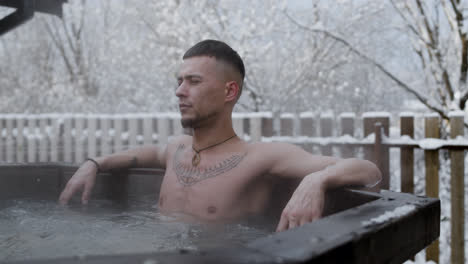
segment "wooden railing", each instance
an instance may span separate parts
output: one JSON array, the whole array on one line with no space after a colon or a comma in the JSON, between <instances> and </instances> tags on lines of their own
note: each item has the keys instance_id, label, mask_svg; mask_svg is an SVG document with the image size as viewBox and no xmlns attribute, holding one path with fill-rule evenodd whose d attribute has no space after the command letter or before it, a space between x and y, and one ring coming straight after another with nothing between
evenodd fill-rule
<instances>
[{"instance_id":1,"label":"wooden railing","mask_svg":"<svg viewBox=\"0 0 468 264\"><path fill-rule=\"evenodd\" d=\"M306 150L327 155L336 154L343 157L352 157L362 152L364 158L375 162L383 173L382 188L388 189L390 185L390 148L400 148L401 184L401 191L410 193L414 192L414 149L423 149L425 161L426 196L439 197L439 149L446 149L450 152L451 176L451 252L452 263L464 263L464 152L468 147L468 142L463 133L463 113L451 113L450 118L450 139L440 140L441 121L437 115L431 114L423 116L424 122L424 138L415 139L415 114L400 114L399 123L400 136L390 136L390 113L366 113L360 118L351 113L342 114L337 118L331 115L315 115L311 113L302 113L297 115L285 114L274 120L271 113L234 113L233 118L234 129L239 136L249 141L282 141L300 145ZM61 161L80 164L85 158L102 155L143 144L166 144L171 136L183 134L179 115L174 113L159 113L153 114L103 115L0 115L0 162L8 162L12 163ZM427 259L438 262L440 256L437 241L426 250ZM362 128L357 127L357 123L362 123Z\"/></svg>"}]
</instances>

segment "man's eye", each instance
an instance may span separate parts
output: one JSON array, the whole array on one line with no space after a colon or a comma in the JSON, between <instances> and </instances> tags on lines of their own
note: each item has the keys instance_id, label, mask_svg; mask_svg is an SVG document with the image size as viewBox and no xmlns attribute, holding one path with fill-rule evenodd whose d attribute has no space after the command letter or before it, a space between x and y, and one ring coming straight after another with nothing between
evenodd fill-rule
<instances>
[{"instance_id":1,"label":"man's eye","mask_svg":"<svg viewBox=\"0 0 468 264\"><path fill-rule=\"evenodd\" d=\"M190 83L192 84L196 84L200 83L200 80L191 80Z\"/></svg>"}]
</instances>

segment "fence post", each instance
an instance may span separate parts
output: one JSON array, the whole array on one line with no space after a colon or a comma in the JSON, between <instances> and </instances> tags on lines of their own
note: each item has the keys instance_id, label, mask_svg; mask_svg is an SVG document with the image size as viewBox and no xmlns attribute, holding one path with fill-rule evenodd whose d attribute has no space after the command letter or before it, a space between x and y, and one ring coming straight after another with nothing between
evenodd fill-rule
<instances>
[{"instance_id":1,"label":"fence post","mask_svg":"<svg viewBox=\"0 0 468 264\"><path fill-rule=\"evenodd\" d=\"M323 137L330 137L332 136L333 126L333 115L331 114L320 115L320 136ZM332 154L332 147L330 146L322 146L321 148L320 146L321 152L321 154L324 155L331 156Z\"/></svg>"},{"instance_id":2,"label":"fence post","mask_svg":"<svg viewBox=\"0 0 468 264\"><path fill-rule=\"evenodd\" d=\"M402 147L400 156L401 178L400 176L401 182L400 186L401 188L401 192L410 193L414 193L414 148ZM400 136L407 136L414 139L414 113L400 113Z\"/></svg>"},{"instance_id":3,"label":"fence post","mask_svg":"<svg viewBox=\"0 0 468 264\"><path fill-rule=\"evenodd\" d=\"M284 113L280 115L280 136L293 136L294 134L294 115L291 113Z\"/></svg>"},{"instance_id":4,"label":"fence post","mask_svg":"<svg viewBox=\"0 0 468 264\"><path fill-rule=\"evenodd\" d=\"M25 148L24 143L24 117L23 115L19 115L16 119L17 132L16 139L17 144L16 145L16 162L20 163L24 162L24 152Z\"/></svg>"},{"instance_id":5,"label":"fence post","mask_svg":"<svg viewBox=\"0 0 468 264\"><path fill-rule=\"evenodd\" d=\"M75 135L74 139L75 143L75 156L74 161L77 163L82 163L84 160L84 154L83 150L84 140L83 134L84 126L84 117L81 115L77 115L75 118Z\"/></svg>"},{"instance_id":6,"label":"fence post","mask_svg":"<svg viewBox=\"0 0 468 264\"><path fill-rule=\"evenodd\" d=\"M122 136L123 120L122 116L113 116L114 130L113 147L112 151L115 152L120 151L123 149L122 144Z\"/></svg>"},{"instance_id":7,"label":"fence post","mask_svg":"<svg viewBox=\"0 0 468 264\"><path fill-rule=\"evenodd\" d=\"M354 137L354 133L355 115L354 113L341 113L339 117L340 118L341 128L341 135L343 136L347 135L351 137ZM346 158L355 157L354 148L350 146L345 145L340 148L341 152L341 157Z\"/></svg>"},{"instance_id":8,"label":"fence post","mask_svg":"<svg viewBox=\"0 0 468 264\"><path fill-rule=\"evenodd\" d=\"M401 192L410 193L414 193L414 148L402 147L400 150L400 188ZM400 136L407 136L414 139L414 113L400 113ZM412 256L412 260L414 261L414 256Z\"/></svg>"},{"instance_id":9,"label":"fence post","mask_svg":"<svg viewBox=\"0 0 468 264\"><path fill-rule=\"evenodd\" d=\"M383 163L382 154L381 156L383 146L382 145L382 124L379 122L378 122L374 124L374 133L375 137L374 150L375 162L378 168L382 168L383 167Z\"/></svg>"},{"instance_id":10,"label":"fence post","mask_svg":"<svg viewBox=\"0 0 468 264\"><path fill-rule=\"evenodd\" d=\"M303 112L299 114L300 122L300 136L304 136L315 137L317 134L317 126L315 120L315 116L313 112Z\"/></svg>"},{"instance_id":11,"label":"fence post","mask_svg":"<svg viewBox=\"0 0 468 264\"><path fill-rule=\"evenodd\" d=\"M464 150L450 150L451 168L451 259L452 263L465 263L464 260L464 245L464 192ZM458 112L453 112L449 113L450 123L450 135L453 140L459 136L463 137L464 133L464 113L460 111Z\"/></svg>"},{"instance_id":12,"label":"fence post","mask_svg":"<svg viewBox=\"0 0 468 264\"><path fill-rule=\"evenodd\" d=\"M46 128L47 123L47 119L46 117L41 115L39 119L40 135L41 135L39 145L39 161L41 162L45 162L47 161L48 153L48 140Z\"/></svg>"},{"instance_id":13,"label":"fence post","mask_svg":"<svg viewBox=\"0 0 468 264\"><path fill-rule=\"evenodd\" d=\"M96 148L96 132L97 120L96 116L92 115L91 115L89 116L88 117L88 123L87 127L88 135L88 151L87 156L90 157L96 157L97 153Z\"/></svg>"},{"instance_id":14,"label":"fence post","mask_svg":"<svg viewBox=\"0 0 468 264\"><path fill-rule=\"evenodd\" d=\"M261 141L262 134L261 117L256 116L252 116L248 119L250 119L249 125L250 131L250 141L253 142L257 142Z\"/></svg>"},{"instance_id":15,"label":"fence post","mask_svg":"<svg viewBox=\"0 0 468 264\"><path fill-rule=\"evenodd\" d=\"M169 117L162 115L160 116L158 116L157 127L158 125L158 144L160 145L164 145L168 143L169 134L170 126L169 128L170 122Z\"/></svg>"},{"instance_id":16,"label":"fence post","mask_svg":"<svg viewBox=\"0 0 468 264\"><path fill-rule=\"evenodd\" d=\"M6 119L6 127L7 131L6 142L6 161L10 163L14 161L14 150L13 145L14 147L13 130L13 118L10 114Z\"/></svg>"},{"instance_id":17,"label":"fence post","mask_svg":"<svg viewBox=\"0 0 468 264\"><path fill-rule=\"evenodd\" d=\"M312 112L301 112L299 115L299 123L300 131L299 129L300 136L313 137L317 137L318 123L316 120L316 115ZM314 151L314 145L309 143L305 143L304 145L303 143L303 148L308 152L313 153Z\"/></svg>"},{"instance_id":18,"label":"fence post","mask_svg":"<svg viewBox=\"0 0 468 264\"><path fill-rule=\"evenodd\" d=\"M50 160L52 162L57 162L58 160L58 141L60 133L59 129L58 116L54 115L52 115L51 117L50 115L51 123L51 128L52 130L50 140L50 149L51 147Z\"/></svg>"},{"instance_id":19,"label":"fence post","mask_svg":"<svg viewBox=\"0 0 468 264\"><path fill-rule=\"evenodd\" d=\"M273 124L273 117L271 112L256 112L252 113L248 113L242 114L243 120L243 129L244 133L248 134L250 138L250 141L254 142L257 141L261 141L261 137L272 137L274 133Z\"/></svg>"},{"instance_id":20,"label":"fence post","mask_svg":"<svg viewBox=\"0 0 468 264\"><path fill-rule=\"evenodd\" d=\"M101 130L100 137L100 155L106 155L110 154L110 150L111 138L109 133L110 127L110 117L107 115L101 115L100 120L100 132Z\"/></svg>"},{"instance_id":21,"label":"fence post","mask_svg":"<svg viewBox=\"0 0 468 264\"><path fill-rule=\"evenodd\" d=\"M36 123L36 118L30 115L27 119L28 124L27 143L27 162L36 162L36 141L35 137L36 137L35 133Z\"/></svg>"},{"instance_id":22,"label":"fence post","mask_svg":"<svg viewBox=\"0 0 468 264\"><path fill-rule=\"evenodd\" d=\"M64 132L63 136L64 140L64 161L67 162L72 162L72 137L71 133L72 127L72 116L68 115L67 115L65 116L64 117Z\"/></svg>"},{"instance_id":23,"label":"fence post","mask_svg":"<svg viewBox=\"0 0 468 264\"><path fill-rule=\"evenodd\" d=\"M143 144L148 145L152 144L153 138L153 116L151 115L145 115L143 118ZM159 114L157 117L157 120L161 119L160 118ZM159 124L158 127L159 129Z\"/></svg>"},{"instance_id":24,"label":"fence post","mask_svg":"<svg viewBox=\"0 0 468 264\"><path fill-rule=\"evenodd\" d=\"M372 153L372 147L368 147L364 148L364 153L365 159L375 162L377 165L377 161L380 160L380 169L382 173L382 181L379 186L380 188L385 189L389 189L390 183L390 173L389 148L385 146L381 146L381 154ZM369 112L363 114L364 138L375 132L375 123L381 123L383 129L384 135L388 137L389 133L390 114L385 112Z\"/></svg>"},{"instance_id":25,"label":"fence post","mask_svg":"<svg viewBox=\"0 0 468 264\"><path fill-rule=\"evenodd\" d=\"M438 150L425 150L424 153L425 159L426 181L426 196L438 198L439 194L439 163ZM436 114L425 115L425 138L440 138L439 120L439 116ZM429 245L426 251L426 260L431 260L439 263L439 240L435 240L431 245Z\"/></svg>"},{"instance_id":26,"label":"fence post","mask_svg":"<svg viewBox=\"0 0 468 264\"><path fill-rule=\"evenodd\" d=\"M273 116L271 112L265 112L262 114L261 121L261 135L264 137L272 137L274 133L273 124Z\"/></svg>"},{"instance_id":27,"label":"fence post","mask_svg":"<svg viewBox=\"0 0 468 264\"><path fill-rule=\"evenodd\" d=\"M138 122L137 118L133 115L129 115L128 118L128 131L129 139L128 148L136 147L137 143L137 128Z\"/></svg>"}]
</instances>

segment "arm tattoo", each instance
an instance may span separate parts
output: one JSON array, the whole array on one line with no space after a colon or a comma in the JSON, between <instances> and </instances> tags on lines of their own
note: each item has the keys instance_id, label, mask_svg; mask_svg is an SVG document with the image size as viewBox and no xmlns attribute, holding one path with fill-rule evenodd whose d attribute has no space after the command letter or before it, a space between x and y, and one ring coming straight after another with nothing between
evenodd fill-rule
<instances>
[{"instance_id":1,"label":"arm tattoo","mask_svg":"<svg viewBox=\"0 0 468 264\"><path fill-rule=\"evenodd\" d=\"M184 144L178 145L178 147L174 155L174 160L173 169L175 172L180 183L185 186L191 186L205 179L215 177L236 167L243 159L248 153L240 154L236 154L222 161L215 165L208 167L194 167L190 165L182 164L180 156L185 148Z\"/></svg>"}]
</instances>

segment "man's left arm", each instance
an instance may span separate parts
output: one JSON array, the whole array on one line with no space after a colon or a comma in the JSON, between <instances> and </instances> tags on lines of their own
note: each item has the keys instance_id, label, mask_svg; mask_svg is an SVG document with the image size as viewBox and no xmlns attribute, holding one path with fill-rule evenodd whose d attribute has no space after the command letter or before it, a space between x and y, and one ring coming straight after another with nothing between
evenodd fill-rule
<instances>
[{"instance_id":1,"label":"man's left arm","mask_svg":"<svg viewBox=\"0 0 468 264\"><path fill-rule=\"evenodd\" d=\"M271 175L276 175L281 177L302 178L300 183L294 192L282 213L280 221L276 231L280 231L299 226L317 219L321 216L325 197L325 193L327 189L345 186L369 186L377 184L381 179L381 173L375 164L369 161L352 158L348 159L342 159L333 157L313 155L296 146L283 143L274 143L267 148L271 148L268 153L273 153L272 158Z\"/></svg>"}]
</instances>

